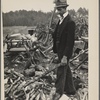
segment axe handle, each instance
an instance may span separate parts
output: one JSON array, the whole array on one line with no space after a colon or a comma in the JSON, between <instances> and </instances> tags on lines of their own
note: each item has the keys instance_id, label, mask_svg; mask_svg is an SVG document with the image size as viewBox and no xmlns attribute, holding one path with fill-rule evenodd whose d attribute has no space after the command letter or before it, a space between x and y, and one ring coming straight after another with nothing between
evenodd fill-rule
<instances>
[{"instance_id":1,"label":"axe handle","mask_svg":"<svg viewBox=\"0 0 100 100\"><path fill-rule=\"evenodd\" d=\"M51 27L52 22L54 15L54 14L56 10L56 8L54 8L54 10L52 14L51 19L49 25L49 30Z\"/></svg>"},{"instance_id":2,"label":"axe handle","mask_svg":"<svg viewBox=\"0 0 100 100\"><path fill-rule=\"evenodd\" d=\"M48 28L48 33L50 33L50 30L53 18L54 14L56 10L56 9L55 7L51 17L50 22ZM47 42L49 38L49 34L47 34L47 36L45 40L44 44L47 43Z\"/></svg>"}]
</instances>

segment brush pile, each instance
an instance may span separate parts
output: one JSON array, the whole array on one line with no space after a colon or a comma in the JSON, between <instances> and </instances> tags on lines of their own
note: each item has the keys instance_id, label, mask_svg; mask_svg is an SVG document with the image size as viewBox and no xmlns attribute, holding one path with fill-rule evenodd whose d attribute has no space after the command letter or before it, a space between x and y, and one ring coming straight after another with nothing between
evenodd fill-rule
<instances>
[{"instance_id":1,"label":"brush pile","mask_svg":"<svg viewBox=\"0 0 100 100\"><path fill-rule=\"evenodd\" d=\"M4 76L5 96L5 100L52 100L56 90L55 86L56 76L56 67L59 67L59 65L53 62L56 56L53 52L52 49L53 44L52 43L52 38L51 34L48 34L48 31L44 28L46 27L42 26L38 28L37 39L38 40L32 43L31 42L32 46L30 46L30 42L28 40L27 42L23 39L22 43L26 50L26 52L15 53L15 54L11 52L10 53L8 52L4 54L5 63ZM80 48L77 47L81 42L77 42L75 46L76 50L75 48L72 59L70 60L70 64L73 75L73 77L75 85L77 91L80 96L80 100L88 100L88 59L87 61L88 55L88 49ZM77 100L77 98L73 97L71 97L67 100ZM83 44L84 46L84 41L82 42Z\"/></svg>"}]
</instances>

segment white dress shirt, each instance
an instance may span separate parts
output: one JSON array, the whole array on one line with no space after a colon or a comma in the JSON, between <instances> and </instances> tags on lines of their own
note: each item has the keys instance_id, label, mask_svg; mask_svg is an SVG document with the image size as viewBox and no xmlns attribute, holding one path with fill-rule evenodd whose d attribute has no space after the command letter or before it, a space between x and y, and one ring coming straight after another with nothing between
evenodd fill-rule
<instances>
[{"instance_id":1,"label":"white dress shirt","mask_svg":"<svg viewBox=\"0 0 100 100\"><path fill-rule=\"evenodd\" d=\"M61 24L66 16L68 15L68 12L67 12L63 14L63 16L62 18L59 14L58 16L60 20L60 23L58 24Z\"/></svg>"}]
</instances>

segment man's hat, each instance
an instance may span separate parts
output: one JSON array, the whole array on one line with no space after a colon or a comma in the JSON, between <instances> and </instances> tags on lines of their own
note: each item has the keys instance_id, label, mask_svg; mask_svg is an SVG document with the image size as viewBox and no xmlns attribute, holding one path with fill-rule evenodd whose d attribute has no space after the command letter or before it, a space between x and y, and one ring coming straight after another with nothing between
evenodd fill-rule
<instances>
[{"instance_id":1,"label":"man's hat","mask_svg":"<svg viewBox=\"0 0 100 100\"><path fill-rule=\"evenodd\" d=\"M36 27L29 27L28 32L28 34L34 34L35 30L36 32Z\"/></svg>"},{"instance_id":2,"label":"man's hat","mask_svg":"<svg viewBox=\"0 0 100 100\"><path fill-rule=\"evenodd\" d=\"M67 0L54 0L55 6L56 8L61 7L65 7L69 6L66 1Z\"/></svg>"}]
</instances>

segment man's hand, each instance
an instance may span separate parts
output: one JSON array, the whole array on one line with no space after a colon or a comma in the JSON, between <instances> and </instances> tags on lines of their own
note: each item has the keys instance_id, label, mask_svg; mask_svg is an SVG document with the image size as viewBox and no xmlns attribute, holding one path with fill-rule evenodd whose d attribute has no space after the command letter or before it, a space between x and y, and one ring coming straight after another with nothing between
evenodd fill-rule
<instances>
[{"instance_id":1,"label":"man's hand","mask_svg":"<svg viewBox=\"0 0 100 100\"><path fill-rule=\"evenodd\" d=\"M57 54L54 55L53 63L59 63L59 60Z\"/></svg>"},{"instance_id":2,"label":"man's hand","mask_svg":"<svg viewBox=\"0 0 100 100\"><path fill-rule=\"evenodd\" d=\"M61 61L62 66L63 65L67 65L67 57L65 56L64 55Z\"/></svg>"}]
</instances>

